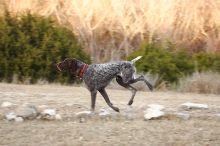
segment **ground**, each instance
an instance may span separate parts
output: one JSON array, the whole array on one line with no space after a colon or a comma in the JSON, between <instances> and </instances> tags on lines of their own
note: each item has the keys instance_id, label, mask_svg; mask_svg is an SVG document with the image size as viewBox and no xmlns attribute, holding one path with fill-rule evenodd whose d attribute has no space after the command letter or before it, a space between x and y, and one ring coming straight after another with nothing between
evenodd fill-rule
<instances>
[{"instance_id":1,"label":"ground","mask_svg":"<svg viewBox=\"0 0 220 146\"><path fill-rule=\"evenodd\" d=\"M101 108L108 108L102 97L98 94L96 106L96 115L90 118L86 118L82 121L76 117L75 113L89 109L90 105L90 94L85 87L80 87L53 85L21 85L0 83L0 104L5 101L8 101L16 104L16 106L9 108L0 108L0 145L3 146L87 146L173 146L219 146L220 142L220 95L207 95L186 93L166 92L155 92L143 91L137 92L134 103L129 109L132 109L132 117L123 116L128 108L127 103L131 94L128 90L118 90L108 89L107 91L110 97L111 101L121 109L121 113L115 118L100 118L98 114ZM37 106L46 105L51 108L55 108L62 117L62 120L47 121L41 120L27 120L21 123L11 122L4 120L4 116L5 112L13 111L15 107L26 103L30 103ZM147 104L163 104L168 115L160 119L145 121L143 117ZM179 107L180 103L191 102L208 104L209 108L206 110L195 110L185 111ZM190 114L191 118L187 120L177 118L170 113L185 112Z\"/></svg>"}]
</instances>

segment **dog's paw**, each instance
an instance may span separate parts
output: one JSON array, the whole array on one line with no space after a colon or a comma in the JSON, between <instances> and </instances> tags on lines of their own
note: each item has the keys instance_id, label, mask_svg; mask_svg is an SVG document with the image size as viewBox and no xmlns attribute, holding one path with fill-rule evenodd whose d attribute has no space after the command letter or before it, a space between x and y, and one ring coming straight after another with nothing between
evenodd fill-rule
<instances>
[{"instance_id":1,"label":"dog's paw","mask_svg":"<svg viewBox=\"0 0 220 146\"><path fill-rule=\"evenodd\" d=\"M113 108L116 112L120 112L119 108L115 107Z\"/></svg>"},{"instance_id":2,"label":"dog's paw","mask_svg":"<svg viewBox=\"0 0 220 146\"><path fill-rule=\"evenodd\" d=\"M128 103L128 105L132 105L133 104L133 100L130 100Z\"/></svg>"},{"instance_id":3,"label":"dog's paw","mask_svg":"<svg viewBox=\"0 0 220 146\"><path fill-rule=\"evenodd\" d=\"M150 84L148 86L150 91L153 91L154 87Z\"/></svg>"}]
</instances>

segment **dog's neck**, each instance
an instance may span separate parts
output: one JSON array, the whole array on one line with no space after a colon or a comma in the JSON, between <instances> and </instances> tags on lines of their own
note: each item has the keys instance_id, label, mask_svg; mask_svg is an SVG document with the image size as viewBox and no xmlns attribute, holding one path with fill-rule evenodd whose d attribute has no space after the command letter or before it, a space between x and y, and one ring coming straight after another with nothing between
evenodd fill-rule
<instances>
[{"instance_id":1,"label":"dog's neck","mask_svg":"<svg viewBox=\"0 0 220 146\"><path fill-rule=\"evenodd\" d=\"M84 64L81 68L78 75L79 75L80 78L82 78L82 76L88 65L86 64Z\"/></svg>"}]
</instances>

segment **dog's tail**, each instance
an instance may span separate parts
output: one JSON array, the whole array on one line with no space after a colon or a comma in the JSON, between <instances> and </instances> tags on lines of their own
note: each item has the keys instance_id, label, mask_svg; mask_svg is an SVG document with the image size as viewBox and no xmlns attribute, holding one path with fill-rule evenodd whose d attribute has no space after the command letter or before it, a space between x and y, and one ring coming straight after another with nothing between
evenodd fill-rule
<instances>
[{"instance_id":1,"label":"dog's tail","mask_svg":"<svg viewBox=\"0 0 220 146\"><path fill-rule=\"evenodd\" d=\"M133 65L136 61L137 61L143 57L141 56L139 56L137 57L132 60L131 61Z\"/></svg>"}]
</instances>

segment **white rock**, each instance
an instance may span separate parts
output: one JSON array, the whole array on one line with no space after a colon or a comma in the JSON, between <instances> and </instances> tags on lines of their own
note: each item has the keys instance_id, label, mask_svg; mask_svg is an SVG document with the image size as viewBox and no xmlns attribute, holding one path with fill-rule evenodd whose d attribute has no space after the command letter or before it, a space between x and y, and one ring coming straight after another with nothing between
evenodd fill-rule
<instances>
[{"instance_id":1,"label":"white rock","mask_svg":"<svg viewBox=\"0 0 220 146\"><path fill-rule=\"evenodd\" d=\"M21 117L16 117L15 120L15 122L23 122L25 120Z\"/></svg>"},{"instance_id":2,"label":"white rock","mask_svg":"<svg viewBox=\"0 0 220 146\"><path fill-rule=\"evenodd\" d=\"M148 108L145 112L144 119L147 120L159 118L165 115L165 113L164 112L157 109L152 108Z\"/></svg>"},{"instance_id":3,"label":"white rock","mask_svg":"<svg viewBox=\"0 0 220 146\"><path fill-rule=\"evenodd\" d=\"M186 120L188 120L190 118L190 114L184 113L176 113L176 115L175 113L176 117Z\"/></svg>"},{"instance_id":4,"label":"white rock","mask_svg":"<svg viewBox=\"0 0 220 146\"><path fill-rule=\"evenodd\" d=\"M74 114L76 115L76 116L80 118L82 117L86 118L84 117L89 117L95 114L91 111L82 111Z\"/></svg>"},{"instance_id":5,"label":"white rock","mask_svg":"<svg viewBox=\"0 0 220 146\"><path fill-rule=\"evenodd\" d=\"M81 123L85 123L86 121L86 119L82 117L81 116L79 122Z\"/></svg>"},{"instance_id":6,"label":"white rock","mask_svg":"<svg viewBox=\"0 0 220 146\"><path fill-rule=\"evenodd\" d=\"M56 120L62 120L62 118L60 114L56 114L55 117Z\"/></svg>"},{"instance_id":7,"label":"white rock","mask_svg":"<svg viewBox=\"0 0 220 146\"><path fill-rule=\"evenodd\" d=\"M43 115L56 116L56 110L54 109L46 109L42 111L44 112L40 113Z\"/></svg>"},{"instance_id":8,"label":"white rock","mask_svg":"<svg viewBox=\"0 0 220 146\"><path fill-rule=\"evenodd\" d=\"M15 120L17 116L16 115L14 112L9 112L11 113L7 113L5 116L5 118L9 121Z\"/></svg>"},{"instance_id":9,"label":"white rock","mask_svg":"<svg viewBox=\"0 0 220 146\"><path fill-rule=\"evenodd\" d=\"M82 141L83 139L82 135L81 137L80 135L79 140Z\"/></svg>"},{"instance_id":10,"label":"white rock","mask_svg":"<svg viewBox=\"0 0 220 146\"><path fill-rule=\"evenodd\" d=\"M110 111L103 108L100 110L99 116L104 117L108 117L112 115Z\"/></svg>"},{"instance_id":11,"label":"white rock","mask_svg":"<svg viewBox=\"0 0 220 146\"><path fill-rule=\"evenodd\" d=\"M73 103L67 103L66 106L70 106L70 107L74 105Z\"/></svg>"},{"instance_id":12,"label":"white rock","mask_svg":"<svg viewBox=\"0 0 220 146\"><path fill-rule=\"evenodd\" d=\"M4 101L1 105L2 108L5 108L14 106L15 104L12 103L7 101L5 103Z\"/></svg>"},{"instance_id":13,"label":"white rock","mask_svg":"<svg viewBox=\"0 0 220 146\"><path fill-rule=\"evenodd\" d=\"M46 109L42 111L40 117L42 119L49 120L53 120L57 119L58 121L59 117L61 120L61 116L58 114L57 114L55 109Z\"/></svg>"},{"instance_id":14,"label":"white rock","mask_svg":"<svg viewBox=\"0 0 220 146\"><path fill-rule=\"evenodd\" d=\"M180 106L185 109L208 109L208 105L206 104L201 104L195 103L187 102L180 105Z\"/></svg>"},{"instance_id":15,"label":"white rock","mask_svg":"<svg viewBox=\"0 0 220 146\"><path fill-rule=\"evenodd\" d=\"M20 117L24 118L25 119L35 119L37 117L38 113L38 112L37 108L33 105L27 104L23 104L25 105L20 106L16 111L17 116Z\"/></svg>"},{"instance_id":16,"label":"white rock","mask_svg":"<svg viewBox=\"0 0 220 146\"><path fill-rule=\"evenodd\" d=\"M39 105L38 108L43 109L48 108L48 106L46 105Z\"/></svg>"}]
</instances>

